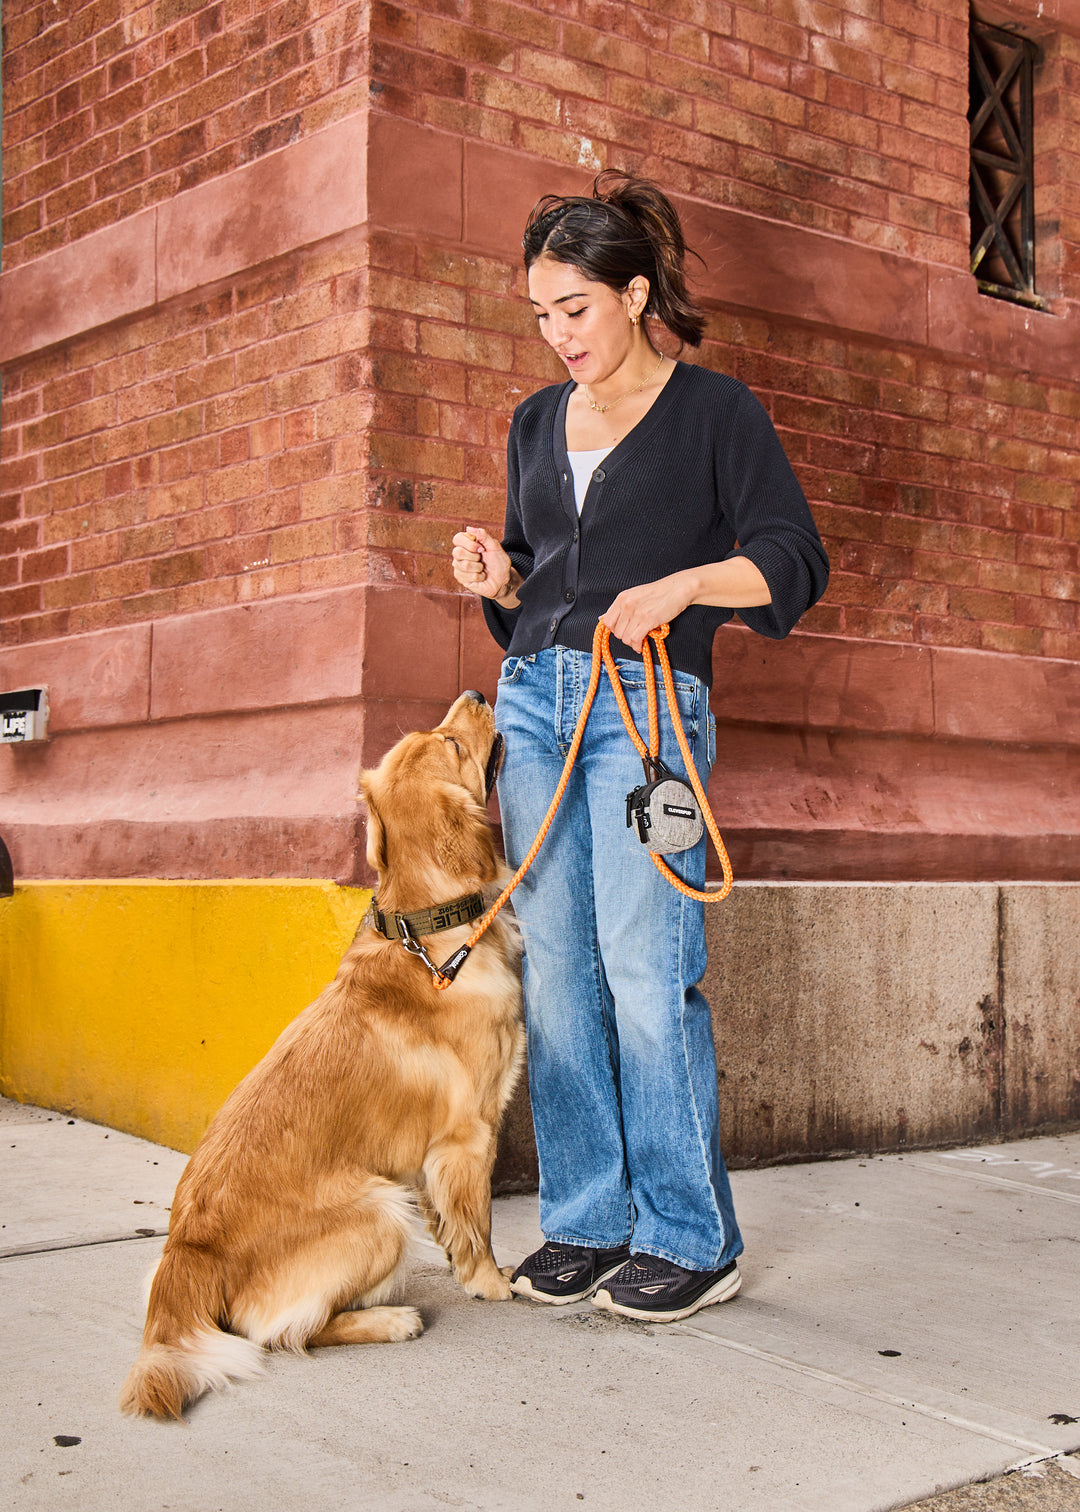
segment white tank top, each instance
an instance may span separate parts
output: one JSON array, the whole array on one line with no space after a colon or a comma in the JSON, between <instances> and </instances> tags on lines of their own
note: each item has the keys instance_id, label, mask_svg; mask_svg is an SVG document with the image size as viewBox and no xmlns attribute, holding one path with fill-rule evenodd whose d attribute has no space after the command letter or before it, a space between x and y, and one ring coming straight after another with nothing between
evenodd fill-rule
<instances>
[{"instance_id":1,"label":"white tank top","mask_svg":"<svg viewBox=\"0 0 1080 1512\"><path fill-rule=\"evenodd\" d=\"M568 451L567 454L573 474L577 511L580 516L586 492L592 473L613 448L607 447L594 450L578 451Z\"/></svg>"}]
</instances>

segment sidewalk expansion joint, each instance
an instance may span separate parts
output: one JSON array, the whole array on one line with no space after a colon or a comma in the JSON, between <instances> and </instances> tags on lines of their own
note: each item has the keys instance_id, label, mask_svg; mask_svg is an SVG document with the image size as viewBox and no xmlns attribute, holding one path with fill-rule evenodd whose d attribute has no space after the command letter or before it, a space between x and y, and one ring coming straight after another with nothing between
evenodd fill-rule
<instances>
[{"instance_id":1,"label":"sidewalk expansion joint","mask_svg":"<svg viewBox=\"0 0 1080 1512\"><path fill-rule=\"evenodd\" d=\"M684 1323L669 1324L671 1332L679 1332L724 1348L732 1349L758 1360L801 1375L948 1425L1025 1452L1040 1459L1057 1456L1061 1450L978 1423L933 1406L894 1394L862 1382Z\"/></svg>"},{"instance_id":2,"label":"sidewalk expansion joint","mask_svg":"<svg viewBox=\"0 0 1080 1512\"><path fill-rule=\"evenodd\" d=\"M922 1160L910 1160L912 1168L935 1174L957 1177L983 1184L1048 1198L1074 1205L1080 1204L1080 1192L1066 1192L1050 1187L1037 1186L1031 1183L1018 1181L1009 1177L992 1175L988 1172L978 1171L961 1166L945 1166ZM1054 1174L1072 1174L1062 1171Z\"/></svg>"},{"instance_id":3,"label":"sidewalk expansion joint","mask_svg":"<svg viewBox=\"0 0 1080 1512\"><path fill-rule=\"evenodd\" d=\"M42 1243L32 1243L0 1249L0 1259L20 1258L66 1250L163 1238L167 1236L167 1229L145 1229L129 1233L118 1234L89 1239L65 1239Z\"/></svg>"}]
</instances>

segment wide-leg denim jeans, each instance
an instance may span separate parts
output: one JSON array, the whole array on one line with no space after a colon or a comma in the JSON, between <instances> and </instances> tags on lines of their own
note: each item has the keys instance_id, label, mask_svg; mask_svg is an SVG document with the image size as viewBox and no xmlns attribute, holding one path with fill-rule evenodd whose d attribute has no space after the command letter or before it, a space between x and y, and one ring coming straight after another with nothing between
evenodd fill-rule
<instances>
[{"instance_id":1,"label":"wide-leg denim jeans","mask_svg":"<svg viewBox=\"0 0 1080 1512\"><path fill-rule=\"evenodd\" d=\"M703 905L682 895L661 876L626 821L626 794L644 780L641 761L628 736L604 671L567 792L538 856L513 897L522 930L530 1092L540 1165L540 1220L544 1237L599 1249L623 1245L700 1271L724 1266L743 1250L718 1136L717 1076L710 1010L698 987L706 966ZM557 786L589 681L591 655L559 646L503 662L495 715L507 747L498 790L507 860L515 869L533 841ZM677 698L701 781L706 782L714 754L715 730L702 683L676 671ZM628 701L643 740L648 738L644 672L640 661L618 662ZM666 858L676 873L695 888L704 886L705 838L693 850ZM658 675L662 758L677 776L685 773Z\"/></svg>"}]
</instances>

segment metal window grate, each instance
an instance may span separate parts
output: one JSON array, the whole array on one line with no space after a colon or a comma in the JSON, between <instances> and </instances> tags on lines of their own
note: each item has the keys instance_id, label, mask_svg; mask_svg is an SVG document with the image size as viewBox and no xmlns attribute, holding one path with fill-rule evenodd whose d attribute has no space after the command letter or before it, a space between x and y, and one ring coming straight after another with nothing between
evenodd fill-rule
<instances>
[{"instance_id":1,"label":"metal window grate","mask_svg":"<svg viewBox=\"0 0 1080 1512\"><path fill-rule=\"evenodd\" d=\"M1037 50L1029 39L970 17L970 174L971 270L982 293L1038 307L1044 303L1035 292L1033 134L1033 68Z\"/></svg>"}]
</instances>

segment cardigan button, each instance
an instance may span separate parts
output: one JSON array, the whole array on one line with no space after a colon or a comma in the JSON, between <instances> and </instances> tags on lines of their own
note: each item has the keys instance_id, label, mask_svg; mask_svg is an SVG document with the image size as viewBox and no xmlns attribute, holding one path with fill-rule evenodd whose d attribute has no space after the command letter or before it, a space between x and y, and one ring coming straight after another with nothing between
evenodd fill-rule
<instances>
[{"instance_id":1,"label":"cardigan button","mask_svg":"<svg viewBox=\"0 0 1080 1512\"><path fill-rule=\"evenodd\" d=\"M558 625L558 618L554 616L550 622L549 631L553 632L557 629Z\"/></svg>"},{"instance_id":2,"label":"cardigan button","mask_svg":"<svg viewBox=\"0 0 1080 1512\"><path fill-rule=\"evenodd\" d=\"M603 482L606 477L605 469L598 468L593 471L592 478L594 482Z\"/></svg>"},{"instance_id":3,"label":"cardigan button","mask_svg":"<svg viewBox=\"0 0 1080 1512\"><path fill-rule=\"evenodd\" d=\"M567 588L564 592L563 596L564 600L567 604L573 603L576 597L575 592L572 588Z\"/></svg>"}]
</instances>

